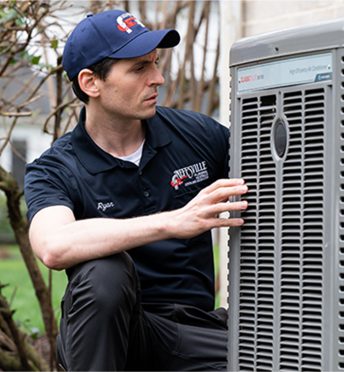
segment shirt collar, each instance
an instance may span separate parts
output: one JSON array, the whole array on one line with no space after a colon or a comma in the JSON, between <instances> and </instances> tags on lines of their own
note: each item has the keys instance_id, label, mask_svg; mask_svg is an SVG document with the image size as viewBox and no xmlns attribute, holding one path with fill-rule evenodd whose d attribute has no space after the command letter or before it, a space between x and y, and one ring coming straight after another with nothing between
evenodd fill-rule
<instances>
[{"instance_id":1,"label":"shirt collar","mask_svg":"<svg viewBox=\"0 0 344 372\"><path fill-rule=\"evenodd\" d=\"M125 163L121 160L112 156L100 148L92 139L87 132L85 128L86 111L83 107L80 113L78 125L75 128L72 133L71 141L77 157L82 164L90 173L94 174L112 169L113 168L119 166L123 167ZM171 139L169 133L165 130L165 126L162 125L162 119L158 110L155 116L145 121L146 127L146 132L145 145L143 151L143 158L145 155L145 151L146 147L150 147L154 149L157 149L170 143Z\"/></svg>"}]
</instances>

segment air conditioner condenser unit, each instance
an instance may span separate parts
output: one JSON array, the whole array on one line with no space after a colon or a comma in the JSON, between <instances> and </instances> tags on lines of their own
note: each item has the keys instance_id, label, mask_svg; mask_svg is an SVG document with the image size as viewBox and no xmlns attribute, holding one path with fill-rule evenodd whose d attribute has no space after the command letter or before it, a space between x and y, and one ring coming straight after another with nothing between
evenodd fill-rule
<instances>
[{"instance_id":1,"label":"air conditioner condenser unit","mask_svg":"<svg viewBox=\"0 0 344 372\"><path fill-rule=\"evenodd\" d=\"M240 215L246 220L243 228L230 228L229 253L229 320L228 371L344 371L344 18L330 22L243 39L232 45L230 57L231 83L231 126L230 177L244 177L250 191L244 197L249 203L248 210Z\"/></svg>"}]
</instances>

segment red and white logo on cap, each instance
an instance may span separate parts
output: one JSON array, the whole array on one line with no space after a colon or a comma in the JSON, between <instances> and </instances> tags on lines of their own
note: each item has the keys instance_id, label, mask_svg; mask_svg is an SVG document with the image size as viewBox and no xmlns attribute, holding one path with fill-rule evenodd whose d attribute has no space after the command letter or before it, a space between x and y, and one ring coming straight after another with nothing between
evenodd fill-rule
<instances>
[{"instance_id":1,"label":"red and white logo on cap","mask_svg":"<svg viewBox=\"0 0 344 372\"><path fill-rule=\"evenodd\" d=\"M117 29L122 32L127 32L129 35L132 31L131 28L137 24L143 27L145 27L145 25L134 16L132 14L128 13L125 13L117 17Z\"/></svg>"}]
</instances>

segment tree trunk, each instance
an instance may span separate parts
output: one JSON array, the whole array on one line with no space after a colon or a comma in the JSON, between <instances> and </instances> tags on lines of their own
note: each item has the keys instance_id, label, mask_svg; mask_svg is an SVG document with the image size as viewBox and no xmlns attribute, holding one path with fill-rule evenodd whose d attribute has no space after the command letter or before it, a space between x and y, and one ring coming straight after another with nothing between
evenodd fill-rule
<instances>
[{"instance_id":1,"label":"tree trunk","mask_svg":"<svg viewBox=\"0 0 344 372\"><path fill-rule=\"evenodd\" d=\"M51 356L51 369L54 369L56 364L55 351L57 331L57 325L51 301L51 295L45 283L31 247L28 236L28 223L26 218L22 214L20 207L20 202L22 194L19 190L17 183L11 174L7 172L0 166L0 188L6 193L7 205L10 223L15 235L16 240L19 246L21 254L29 273L40 307L46 332L49 340Z\"/></svg>"}]
</instances>

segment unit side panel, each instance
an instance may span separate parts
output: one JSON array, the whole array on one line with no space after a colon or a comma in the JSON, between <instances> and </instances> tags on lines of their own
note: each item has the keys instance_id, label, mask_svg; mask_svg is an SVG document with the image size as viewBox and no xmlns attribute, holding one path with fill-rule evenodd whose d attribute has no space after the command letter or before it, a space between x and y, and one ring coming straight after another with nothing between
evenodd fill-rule
<instances>
[{"instance_id":1,"label":"unit side panel","mask_svg":"<svg viewBox=\"0 0 344 372\"><path fill-rule=\"evenodd\" d=\"M337 212L338 218L335 225L335 236L334 241L336 245L336 253L333 257L333 271L334 275L333 279L335 284L336 292L333 301L334 310L333 315L335 320L332 328L333 346L334 353L332 361L333 365L333 369L340 371L344 371L344 49L341 48L336 51L336 68L338 69L336 82L336 104L333 111L336 113L335 121L338 134L334 141L335 152L334 156L336 160L334 175L335 175L334 183L336 187L334 191L334 202L333 209Z\"/></svg>"},{"instance_id":2,"label":"unit side panel","mask_svg":"<svg viewBox=\"0 0 344 372\"><path fill-rule=\"evenodd\" d=\"M249 354L255 352L255 338L250 335L245 339L245 329L240 329L238 313L245 315L245 306L249 309L255 307L255 300L254 296L249 300L251 304L245 305L245 299L242 301L239 290L241 284L251 284L253 289L255 286L255 280L251 278L245 279L246 274L243 273L244 278L242 279L240 273L240 261L241 253L239 247L241 246L240 237L240 229L234 227L230 228L229 241L228 278L228 307L229 311L228 322L228 370L235 371L240 370L238 357L239 349L243 347L245 352ZM232 85L231 107L231 127L230 150L230 172L229 176L232 178L237 178L241 176L240 158L241 156L242 143L240 127L232 124L241 120L242 114L242 105L241 98L236 98L233 93L235 91ZM246 328L251 325L254 330L256 321L251 312L248 316ZM236 79L236 70L232 70L232 84ZM239 331L241 335L241 340L240 344L238 343L239 337ZM259 133L253 133L253 127L251 135L256 136ZM237 212L231 213L234 217ZM250 119L246 119L248 125ZM255 247L250 248L254 251ZM252 205L252 211L255 206ZM255 177L255 173L251 176ZM252 363L250 363L252 371Z\"/></svg>"}]
</instances>

